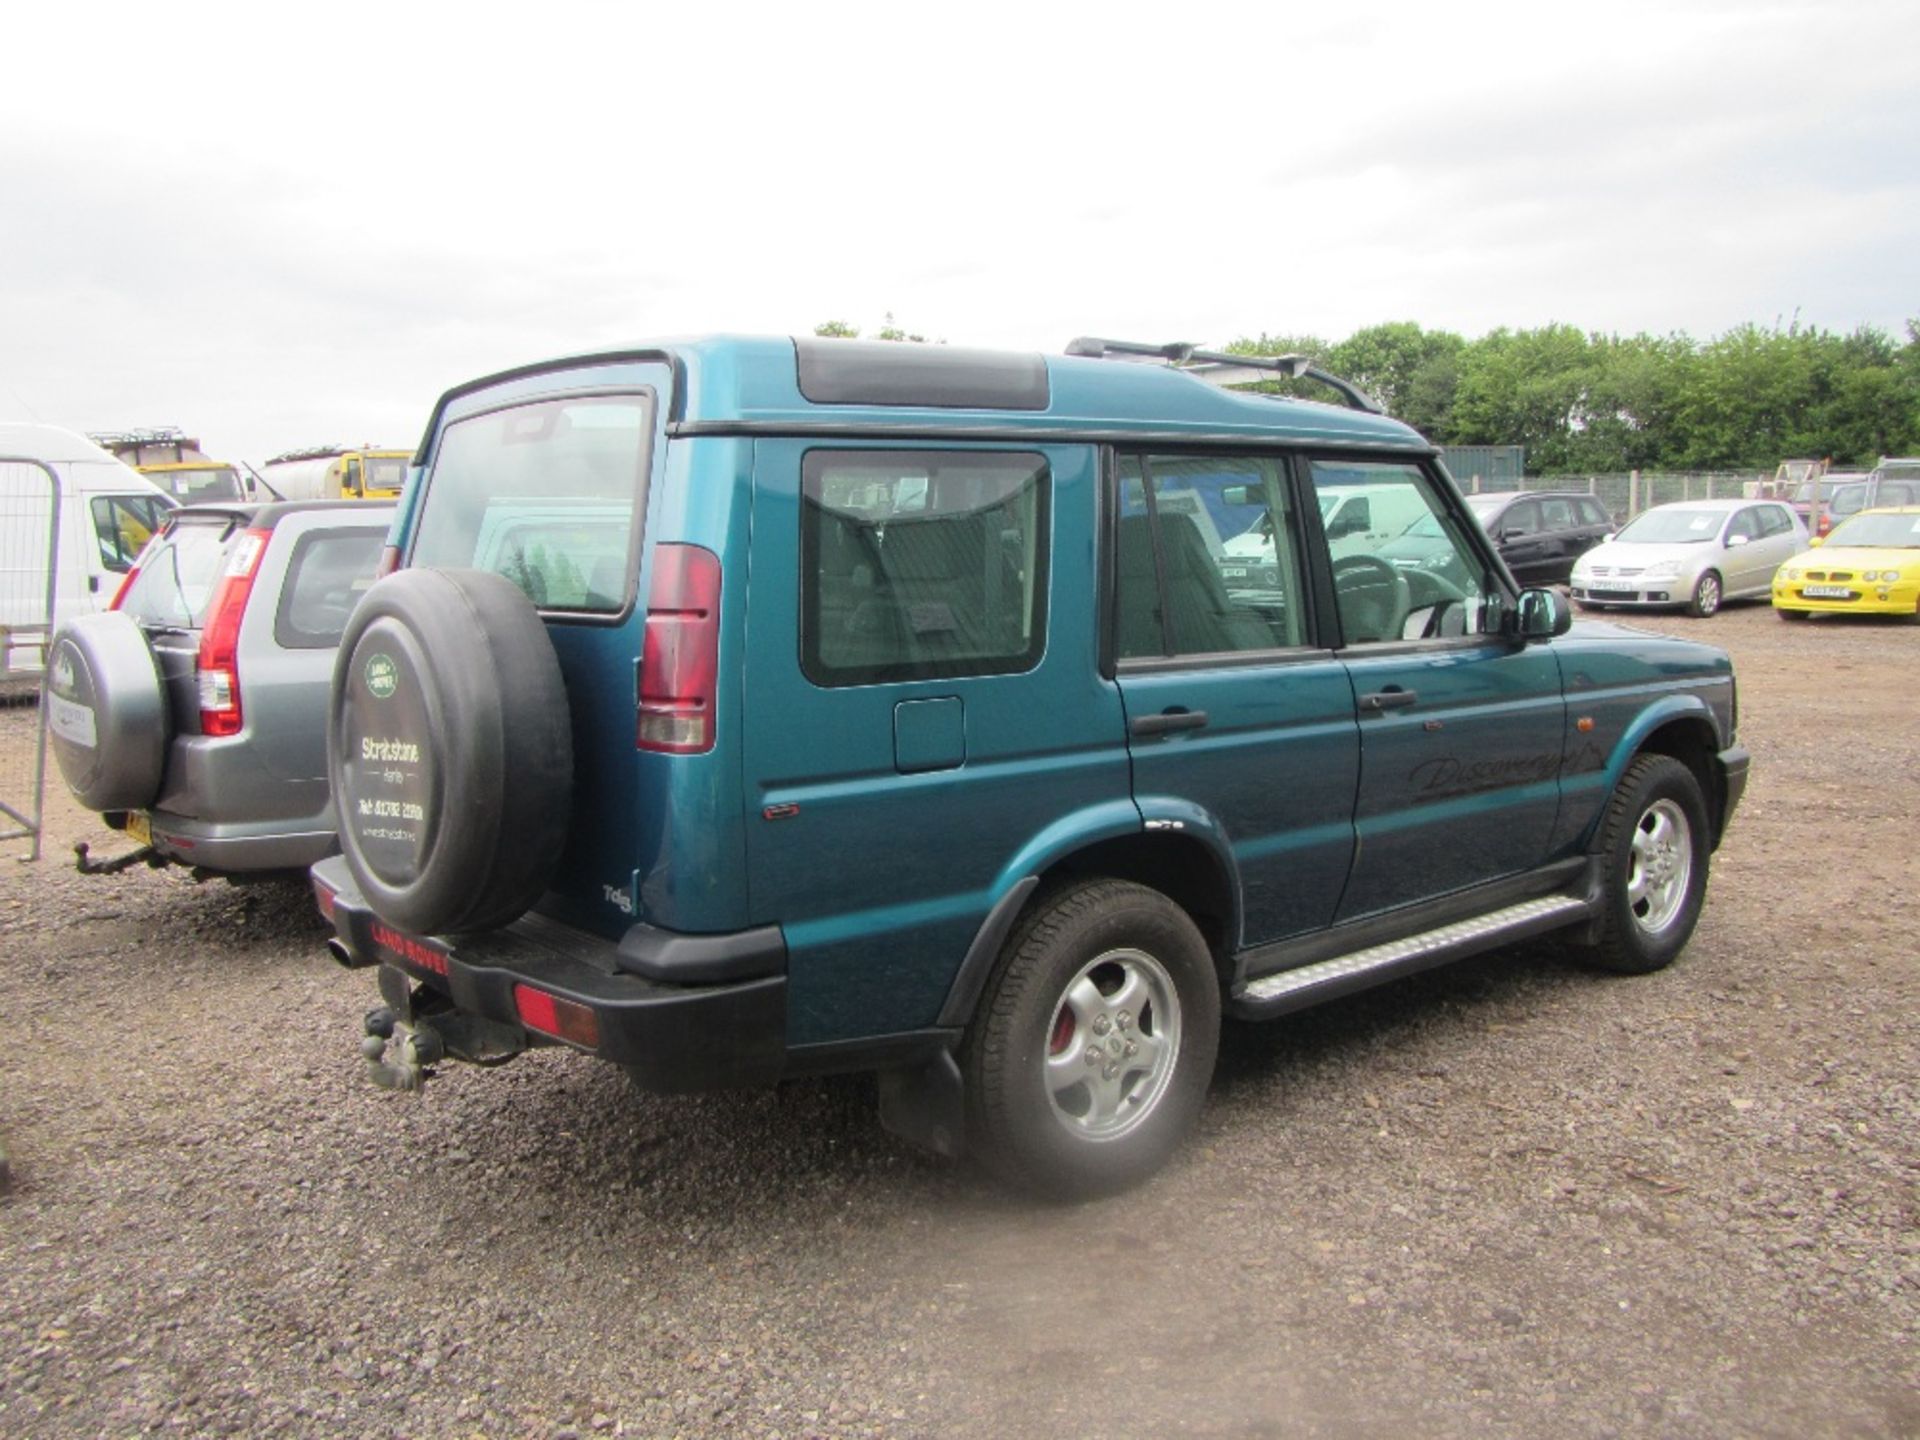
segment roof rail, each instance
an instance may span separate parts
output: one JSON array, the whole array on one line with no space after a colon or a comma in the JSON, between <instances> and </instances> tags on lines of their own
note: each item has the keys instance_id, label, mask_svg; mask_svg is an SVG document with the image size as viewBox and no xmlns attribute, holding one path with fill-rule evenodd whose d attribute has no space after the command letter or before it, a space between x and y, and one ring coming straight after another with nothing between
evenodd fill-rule
<instances>
[{"instance_id":1,"label":"roof rail","mask_svg":"<svg viewBox=\"0 0 1920 1440\"><path fill-rule=\"evenodd\" d=\"M1307 356L1296 354L1277 356L1244 355L1206 350L1184 342L1157 344L1111 340L1094 337L1079 337L1070 342L1065 353L1071 356L1138 361L1158 359L1208 382L1222 387L1265 381L1277 375L1320 382L1337 392L1349 407L1374 414L1385 414L1383 407L1358 387L1315 366Z\"/></svg>"}]
</instances>

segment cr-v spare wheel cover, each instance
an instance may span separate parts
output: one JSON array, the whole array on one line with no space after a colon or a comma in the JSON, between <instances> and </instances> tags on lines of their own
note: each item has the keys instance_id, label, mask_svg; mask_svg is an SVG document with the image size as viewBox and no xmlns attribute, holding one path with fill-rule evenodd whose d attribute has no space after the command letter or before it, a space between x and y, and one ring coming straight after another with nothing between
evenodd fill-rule
<instances>
[{"instance_id":1,"label":"cr-v spare wheel cover","mask_svg":"<svg viewBox=\"0 0 1920 1440\"><path fill-rule=\"evenodd\" d=\"M50 650L46 678L47 731L57 764L70 791L81 804L94 811L133 810L150 806L159 793L166 759L169 729L165 689L145 634L133 617L123 612L111 611L76 616L60 625Z\"/></svg>"},{"instance_id":2,"label":"cr-v spare wheel cover","mask_svg":"<svg viewBox=\"0 0 1920 1440\"><path fill-rule=\"evenodd\" d=\"M523 592L501 576L477 570L403 569L373 586L351 616L336 659L329 722L329 769L343 854L375 914L406 930L430 933L492 928L517 918L543 893L566 837L572 776L571 724L564 684L545 626Z\"/></svg>"}]
</instances>

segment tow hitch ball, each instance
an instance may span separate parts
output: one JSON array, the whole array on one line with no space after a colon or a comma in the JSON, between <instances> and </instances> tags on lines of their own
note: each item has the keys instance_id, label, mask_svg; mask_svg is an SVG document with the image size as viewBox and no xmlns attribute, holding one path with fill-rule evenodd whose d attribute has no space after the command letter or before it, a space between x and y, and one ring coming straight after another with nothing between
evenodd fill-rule
<instances>
[{"instance_id":1,"label":"tow hitch ball","mask_svg":"<svg viewBox=\"0 0 1920 1440\"><path fill-rule=\"evenodd\" d=\"M369 1078L379 1087L401 1091L418 1091L432 1074L431 1067L445 1057L446 1051L442 1038L436 1030L417 1019L410 1026L401 1027L392 1009L382 1006L369 1011L364 1022L365 1035L360 1048L368 1066ZM391 1064L386 1060L390 1048L395 1056ZM396 1032L403 1032L395 1044Z\"/></svg>"}]
</instances>

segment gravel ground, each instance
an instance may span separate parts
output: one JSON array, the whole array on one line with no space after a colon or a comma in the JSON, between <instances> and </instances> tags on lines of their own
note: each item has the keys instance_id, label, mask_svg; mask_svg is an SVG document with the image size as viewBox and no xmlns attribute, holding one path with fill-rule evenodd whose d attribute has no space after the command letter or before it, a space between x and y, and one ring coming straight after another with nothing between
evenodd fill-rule
<instances>
[{"instance_id":1,"label":"gravel ground","mask_svg":"<svg viewBox=\"0 0 1920 1440\"><path fill-rule=\"evenodd\" d=\"M1735 652L1754 775L1689 952L1669 972L1630 981L1580 971L1549 943L1518 947L1268 1026L1230 1028L1200 1136L1159 1179L1124 1198L1073 1208L1035 1206L893 1141L874 1122L870 1081L811 1081L760 1094L640 1097L611 1068L548 1052L491 1072L456 1067L417 1098L376 1092L362 1080L356 1042L372 981L328 963L303 889L194 884L179 872L78 877L60 860L75 839L122 845L63 802L52 807L47 861L0 865L0 1112L14 1179L0 1206L0 1433L399 1436L1180 1434L1234 1436L1920 1435L1913 812L1920 797L1920 629L1871 623L1782 626L1766 608L1735 608L1708 622L1656 618L1653 628L1713 638ZM26 744L31 711L0 711L0 754Z\"/></svg>"}]
</instances>

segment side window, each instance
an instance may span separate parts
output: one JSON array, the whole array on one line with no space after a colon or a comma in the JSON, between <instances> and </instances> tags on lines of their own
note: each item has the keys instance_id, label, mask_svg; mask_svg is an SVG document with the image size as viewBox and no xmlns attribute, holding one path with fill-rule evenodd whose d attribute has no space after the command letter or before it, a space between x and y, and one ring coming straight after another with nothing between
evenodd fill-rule
<instances>
[{"instance_id":1,"label":"side window","mask_svg":"<svg viewBox=\"0 0 1920 1440\"><path fill-rule=\"evenodd\" d=\"M1576 528L1575 507L1571 500L1563 497L1541 500L1542 528L1549 532L1558 532Z\"/></svg>"},{"instance_id":2,"label":"side window","mask_svg":"<svg viewBox=\"0 0 1920 1440\"><path fill-rule=\"evenodd\" d=\"M1609 514L1598 500L1592 497L1586 497L1579 500L1581 523L1588 525L1609 525L1611 521Z\"/></svg>"},{"instance_id":3,"label":"side window","mask_svg":"<svg viewBox=\"0 0 1920 1440\"><path fill-rule=\"evenodd\" d=\"M1027 453L814 450L807 453L802 469L800 653L803 673L818 686L838 686L1017 672L1033 668L1045 648L1051 478L1043 457Z\"/></svg>"},{"instance_id":4,"label":"side window","mask_svg":"<svg viewBox=\"0 0 1920 1440\"><path fill-rule=\"evenodd\" d=\"M100 496L91 499L90 508L101 563L106 569L121 573L128 571L158 526L159 514L156 505L145 497Z\"/></svg>"},{"instance_id":5,"label":"side window","mask_svg":"<svg viewBox=\"0 0 1920 1440\"><path fill-rule=\"evenodd\" d=\"M1283 461L1273 457L1124 455L1119 462L1120 492L1116 521L1118 657L1128 659L1269 650L1307 643L1298 524L1292 508Z\"/></svg>"},{"instance_id":6,"label":"side window","mask_svg":"<svg viewBox=\"0 0 1920 1440\"><path fill-rule=\"evenodd\" d=\"M1736 513L1728 527L1725 538L1729 541L1739 537L1749 540L1757 538L1759 533L1758 512L1750 507Z\"/></svg>"},{"instance_id":7,"label":"side window","mask_svg":"<svg viewBox=\"0 0 1920 1440\"><path fill-rule=\"evenodd\" d=\"M337 531L322 531L305 534L296 544L275 617L275 640L283 649L325 648L337 645L353 608L373 581L385 532L381 527Z\"/></svg>"},{"instance_id":8,"label":"side window","mask_svg":"<svg viewBox=\"0 0 1920 1440\"><path fill-rule=\"evenodd\" d=\"M1480 632L1493 619L1496 591L1468 535L1473 522L1451 512L1434 480L1413 463L1360 461L1314 461L1311 474L1322 519L1358 491L1365 491L1376 524L1365 536L1327 537L1339 620L1345 644L1354 645L1431 638L1451 638Z\"/></svg>"},{"instance_id":9,"label":"side window","mask_svg":"<svg viewBox=\"0 0 1920 1440\"><path fill-rule=\"evenodd\" d=\"M1766 536L1772 536L1785 534L1791 531L1792 527L1786 511L1777 506L1764 506L1758 511L1761 518L1761 533Z\"/></svg>"},{"instance_id":10,"label":"side window","mask_svg":"<svg viewBox=\"0 0 1920 1440\"><path fill-rule=\"evenodd\" d=\"M1504 538L1520 538L1538 533L1541 528L1540 506L1535 501L1520 501L1511 506L1502 518L1500 529Z\"/></svg>"}]
</instances>

